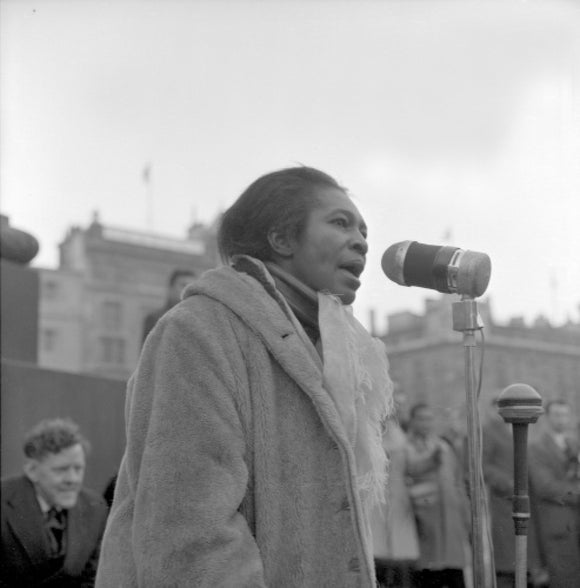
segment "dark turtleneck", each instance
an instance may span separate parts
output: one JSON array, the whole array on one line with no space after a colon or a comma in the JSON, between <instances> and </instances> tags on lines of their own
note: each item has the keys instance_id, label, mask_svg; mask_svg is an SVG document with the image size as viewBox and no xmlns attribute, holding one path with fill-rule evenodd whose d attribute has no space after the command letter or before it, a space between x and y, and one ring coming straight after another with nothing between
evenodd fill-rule
<instances>
[{"instance_id":1,"label":"dark turtleneck","mask_svg":"<svg viewBox=\"0 0 580 588\"><path fill-rule=\"evenodd\" d=\"M316 344L320 337L320 333L318 323L318 299L315 291L287 272L274 263L270 262L263 262L267 268L273 279L277 290L282 294L296 317L313 343ZM238 271L246 272L252 275L255 271L251 264L248 265L246 256L236 256L233 261L233 267Z\"/></svg>"},{"instance_id":2,"label":"dark turtleneck","mask_svg":"<svg viewBox=\"0 0 580 588\"><path fill-rule=\"evenodd\" d=\"M316 292L299 280L281 268L277 264L270 262L264 262L273 278L277 288L284 297L298 320L313 343L316 344L320 336L318 321L318 301Z\"/></svg>"}]
</instances>

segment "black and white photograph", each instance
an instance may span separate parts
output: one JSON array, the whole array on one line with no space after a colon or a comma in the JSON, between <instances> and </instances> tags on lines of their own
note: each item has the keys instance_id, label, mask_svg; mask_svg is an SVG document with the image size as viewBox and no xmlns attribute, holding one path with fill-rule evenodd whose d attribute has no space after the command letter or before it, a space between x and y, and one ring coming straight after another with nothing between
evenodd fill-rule
<instances>
[{"instance_id":1,"label":"black and white photograph","mask_svg":"<svg viewBox=\"0 0 580 588\"><path fill-rule=\"evenodd\" d=\"M0 0L0 78L1 588L575 588L580 586L580 0Z\"/></svg>"}]
</instances>

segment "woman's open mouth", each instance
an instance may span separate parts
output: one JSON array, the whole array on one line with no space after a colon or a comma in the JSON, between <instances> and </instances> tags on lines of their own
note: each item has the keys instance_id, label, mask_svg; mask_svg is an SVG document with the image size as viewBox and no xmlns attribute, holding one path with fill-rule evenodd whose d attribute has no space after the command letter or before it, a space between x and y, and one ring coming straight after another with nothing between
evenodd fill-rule
<instances>
[{"instance_id":1,"label":"woman's open mouth","mask_svg":"<svg viewBox=\"0 0 580 588\"><path fill-rule=\"evenodd\" d=\"M340 264L339 268L349 273L358 281L363 271L364 271L365 265L364 261L360 260L353 260L348 262L342 263Z\"/></svg>"}]
</instances>

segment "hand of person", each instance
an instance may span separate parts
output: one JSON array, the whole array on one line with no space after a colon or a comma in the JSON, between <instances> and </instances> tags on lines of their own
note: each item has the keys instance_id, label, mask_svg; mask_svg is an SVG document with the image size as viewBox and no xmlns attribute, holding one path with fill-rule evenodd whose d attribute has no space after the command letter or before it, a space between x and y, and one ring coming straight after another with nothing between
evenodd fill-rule
<instances>
[{"instance_id":1,"label":"hand of person","mask_svg":"<svg viewBox=\"0 0 580 588\"><path fill-rule=\"evenodd\" d=\"M530 584L535 588L545 588L549 586L550 577L547 570L543 568L532 568L529 572L530 580Z\"/></svg>"}]
</instances>

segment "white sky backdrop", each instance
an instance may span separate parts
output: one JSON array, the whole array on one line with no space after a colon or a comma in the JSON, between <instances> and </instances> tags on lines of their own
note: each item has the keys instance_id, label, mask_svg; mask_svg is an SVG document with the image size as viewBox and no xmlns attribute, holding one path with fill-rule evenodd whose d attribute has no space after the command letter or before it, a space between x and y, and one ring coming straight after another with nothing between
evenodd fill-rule
<instances>
[{"instance_id":1,"label":"white sky backdrop","mask_svg":"<svg viewBox=\"0 0 580 588\"><path fill-rule=\"evenodd\" d=\"M325 170L349 188L370 227L369 261L354 309L366 325L370 308L376 309L379 327L384 326L384 314L401 310L421 311L430 291L393 285L380 271L380 256L390 243L408 239L434 244L445 243L490 254L494 268L487 294L498 322L519 314L531 322L540 312L558 324L580 318L580 1L315 0L305 1L97 0L0 0L0 209L15 227L32 232L42 244L34 265L57 267L57 246L70 225L87 226L95 209L103 223L182 237L192 219L210 223L257 175L301 162ZM151 162L154 203L150 208L142 171Z\"/></svg>"}]
</instances>

